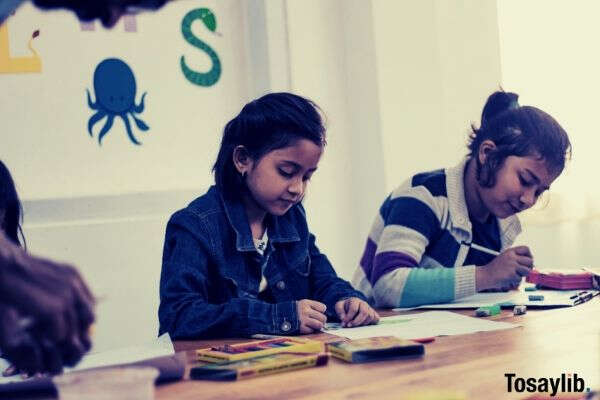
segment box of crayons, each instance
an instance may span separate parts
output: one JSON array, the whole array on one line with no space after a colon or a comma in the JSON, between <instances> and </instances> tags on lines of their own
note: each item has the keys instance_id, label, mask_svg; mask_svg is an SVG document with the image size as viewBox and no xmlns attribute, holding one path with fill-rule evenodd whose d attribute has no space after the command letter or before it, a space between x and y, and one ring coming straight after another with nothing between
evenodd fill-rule
<instances>
[{"instance_id":1,"label":"box of crayons","mask_svg":"<svg viewBox=\"0 0 600 400\"><path fill-rule=\"evenodd\" d=\"M423 355L425 351L423 344L408 340L402 339L392 336L380 336L353 340L328 343L328 351L335 357L349 362L358 363L412 357L418 357Z\"/></svg>"},{"instance_id":2,"label":"box of crayons","mask_svg":"<svg viewBox=\"0 0 600 400\"><path fill-rule=\"evenodd\" d=\"M229 381L243 379L316 366L322 366L328 363L329 353L320 353L312 354L308 353L280 352L281 353L270 354L242 360L213 363L206 362L195 365L190 370L190 378L196 380L208 380Z\"/></svg>"},{"instance_id":3,"label":"box of crayons","mask_svg":"<svg viewBox=\"0 0 600 400\"><path fill-rule=\"evenodd\" d=\"M325 351L325 347L322 342L308 339L287 337L279 337L277 338L241 343L201 349L196 350L197 359L201 361L215 362L234 361L247 359L284 352L293 353L321 353Z\"/></svg>"}]
</instances>

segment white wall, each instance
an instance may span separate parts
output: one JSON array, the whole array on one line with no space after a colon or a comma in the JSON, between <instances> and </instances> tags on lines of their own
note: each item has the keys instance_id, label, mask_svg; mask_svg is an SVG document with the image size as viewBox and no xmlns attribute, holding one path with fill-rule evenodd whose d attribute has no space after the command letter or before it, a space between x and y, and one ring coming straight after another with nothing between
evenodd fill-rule
<instances>
[{"instance_id":1,"label":"white wall","mask_svg":"<svg viewBox=\"0 0 600 400\"><path fill-rule=\"evenodd\" d=\"M291 89L314 100L324 111L327 116L327 139L328 143L324 157L310 184L306 203L311 229L317 236L317 243L331 260L339 275L349 278L357 266L371 221L384 194L377 96L377 86L372 34L372 22L369 2L359 1L309 1L291 0L286 3L289 38L290 70Z\"/></svg>"},{"instance_id":2,"label":"white wall","mask_svg":"<svg viewBox=\"0 0 600 400\"><path fill-rule=\"evenodd\" d=\"M536 106L551 114L567 131L573 146L573 157L562 174L552 186L545 205L537 206L523 217L524 232L519 241L531 247L537 264L542 267L569 268L598 265L600 259L594 241L600 231L600 190L594 179L598 166L597 154L600 143L600 136L597 132L598 96L600 89L600 53L596 50L600 29L597 20L600 10L600 3L589 0L579 0L568 2L557 0L531 0L527 1L503 0L498 3L498 21L500 29L501 61L504 88L520 93L520 103Z\"/></svg>"},{"instance_id":3,"label":"white wall","mask_svg":"<svg viewBox=\"0 0 600 400\"><path fill-rule=\"evenodd\" d=\"M389 192L414 173L455 165L466 153L466 141L470 123L478 121L485 98L500 86L500 72L496 1L465 0L449 1L427 0L409 0L399 1L373 0L380 110L386 177L386 187Z\"/></svg>"},{"instance_id":4,"label":"white wall","mask_svg":"<svg viewBox=\"0 0 600 400\"><path fill-rule=\"evenodd\" d=\"M96 311L97 317L94 332L94 349L99 350L152 341L158 331L157 313L158 305L158 289L164 232L169 213L183 206L199 192L173 192L146 194L81 198L66 200L28 202L24 204L28 223L25 230L27 242L33 252L77 265L98 300Z\"/></svg>"}]
</instances>

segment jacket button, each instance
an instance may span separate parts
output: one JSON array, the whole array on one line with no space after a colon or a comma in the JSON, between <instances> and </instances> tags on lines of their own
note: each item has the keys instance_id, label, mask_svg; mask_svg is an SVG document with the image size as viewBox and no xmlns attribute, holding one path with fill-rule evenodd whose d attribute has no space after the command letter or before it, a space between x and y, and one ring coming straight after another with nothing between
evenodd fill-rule
<instances>
[{"instance_id":1,"label":"jacket button","mask_svg":"<svg viewBox=\"0 0 600 400\"><path fill-rule=\"evenodd\" d=\"M291 328L291 324L287 321L286 321L281 324L281 330L285 332L289 331Z\"/></svg>"},{"instance_id":2,"label":"jacket button","mask_svg":"<svg viewBox=\"0 0 600 400\"><path fill-rule=\"evenodd\" d=\"M277 281L276 287L280 290L284 290L286 285L284 281L279 281L278 283Z\"/></svg>"}]
</instances>

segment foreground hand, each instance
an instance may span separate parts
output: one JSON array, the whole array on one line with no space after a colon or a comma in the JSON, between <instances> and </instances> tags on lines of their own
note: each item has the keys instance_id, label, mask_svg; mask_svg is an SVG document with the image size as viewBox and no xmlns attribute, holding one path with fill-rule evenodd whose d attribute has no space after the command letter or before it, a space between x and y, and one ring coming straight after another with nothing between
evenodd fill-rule
<instances>
[{"instance_id":1,"label":"foreground hand","mask_svg":"<svg viewBox=\"0 0 600 400\"><path fill-rule=\"evenodd\" d=\"M4 235L0 233L0 349L5 357L19 370L31 374L39 372L61 372L63 365L71 366L78 362L82 356L92 346L88 331L94 319L94 298L74 267L29 255L22 249L8 240Z\"/></svg>"},{"instance_id":2,"label":"foreground hand","mask_svg":"<svg viewBox=\"0 0 600 400\"><path fill-rule=\"evenodd\" d=\"M340 320L343 327L353 327L372 324L377 324L379 320L379 315L368 303L356 297L353 297L338 301L335 305L335 310Z\"/></svg>"},{"instance_id":3,"label":"foreground hand","mask_svg":"<svg viewBox=\"0 0 600 400\"><path fill-rule=\"evenodd\" d=\"M326 322L327 318L325 314L326 309L326 305L317 301L306 299L297 301L296 305L300 328L300 333L307 334L320 331Z\"/></svg>"}]
</instances>

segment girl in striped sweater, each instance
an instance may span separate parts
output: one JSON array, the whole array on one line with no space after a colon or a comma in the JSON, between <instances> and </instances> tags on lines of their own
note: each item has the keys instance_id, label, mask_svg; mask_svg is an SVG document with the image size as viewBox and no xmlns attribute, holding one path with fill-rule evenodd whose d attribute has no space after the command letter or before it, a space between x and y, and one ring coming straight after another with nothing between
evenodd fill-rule
<instances>
[{"instance_id":1,"label":"girl in striped sweater","mask_svg":"<svg viewBox=\"0 0 600 400\"><path fill-rule=\"evenodd\" d=\"M571 146L567 133L551 116L535 107L518 105L518 95L498 90L489 97L484 107L479 128L472 127L468 145L469 155L455 167L417 174L393 191L383 203L371 229L362 258L353 278L354 286L363 292L372 303L379 307L409 307L428 304L449 302L485 290L514 288L528 274L533 264L533 256L527 246L510 247L521 230L516 214L533 206L541 194L546 191L562 171L571 151Z\"/></svg>"}]
</instances>

